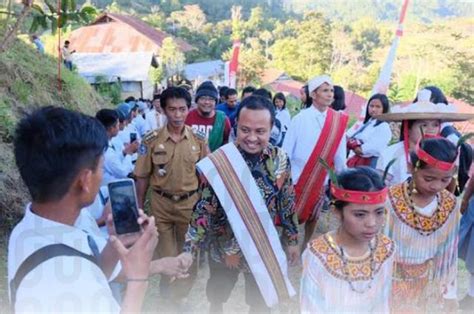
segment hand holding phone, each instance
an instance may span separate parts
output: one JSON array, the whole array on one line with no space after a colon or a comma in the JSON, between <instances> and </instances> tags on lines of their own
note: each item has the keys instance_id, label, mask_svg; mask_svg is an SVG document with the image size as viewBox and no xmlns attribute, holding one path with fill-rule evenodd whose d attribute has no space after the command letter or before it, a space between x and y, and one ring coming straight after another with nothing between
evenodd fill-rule
<instances>
[{"instance_id":1,"label":"hand holding phone","mask_svg":"<svg viewBox=\"0 0 474 314\"><path fill-rule=\"evenodd\" d=\"M123 234L139 232L140 230L140 226L137 221L139 216L136 193L134 181L130 179L124 179L108 183L110 201L111 203L113 220L114 222L115 230L118 235Z\"/></svg>"}]
</instances>

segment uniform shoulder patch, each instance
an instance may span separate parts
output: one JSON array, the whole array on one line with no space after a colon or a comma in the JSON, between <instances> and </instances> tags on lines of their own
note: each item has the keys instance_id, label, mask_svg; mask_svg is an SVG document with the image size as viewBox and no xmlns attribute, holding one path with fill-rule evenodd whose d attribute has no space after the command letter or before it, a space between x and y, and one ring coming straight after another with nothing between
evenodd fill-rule
<instances>
[{"instance_id":1,"label":"uniform shoulder patch","mask_svg":"<svg viewBox=\"0 0 474 314\"><path fill-rule=\"evenodd\" d=\"M146 145L148 145L154 140L158 137L158 130L151 130L144 134L142 142Z\"/></svg>"},{"instance_id":2,"label":"uniform shoulder patch","mask_svg":"<svg viewBox=\"0 0 474 314\"><path fill-rule=\"evenodd\" d=\"M148 151L148 150L147 146L143 143L141 143L138 149L138 154L141 155L146 155Z\"/></svg>"}]
</instances>

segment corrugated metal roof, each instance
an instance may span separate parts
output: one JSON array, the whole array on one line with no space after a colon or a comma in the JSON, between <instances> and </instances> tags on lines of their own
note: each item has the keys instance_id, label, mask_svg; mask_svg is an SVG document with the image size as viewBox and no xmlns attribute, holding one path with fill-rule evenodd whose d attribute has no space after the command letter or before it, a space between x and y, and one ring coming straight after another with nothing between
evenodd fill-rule
<instances>
[{"instance_id":1,"label":"corrugated metal roof","mask_svg":"<svg viewBox=\"0 0 474 314\"><path fill-rule=\"evenodd\" d=\"M148 51L156 53L160 50L164 39L172 36L162 31L155 29L139 19L131 16L108 13L105 13L100 16L90 25L74 30L69 37L71 44L71 48L78 52L91 53L124 52L139 52ZM194 49L191 45L180 39L174 38L180 48L184 52Z\"/></svg>"},{"instance_id":2,"label":"corrugated metal roof","mask_svg":"<svg viewBox=\"0 0 474 314\"><path fill-rule=\"evenodd\" d=\"M144 81L148 80L148 75L153 59L153 52L132 52L130 53L77 53L73 54L73 63L78 67L78 73L90 83L95 83L95 78L98 76L104 76L109 82L116 81L118 77L122 82L133 81Z\"/></svg>"}]
</instances>

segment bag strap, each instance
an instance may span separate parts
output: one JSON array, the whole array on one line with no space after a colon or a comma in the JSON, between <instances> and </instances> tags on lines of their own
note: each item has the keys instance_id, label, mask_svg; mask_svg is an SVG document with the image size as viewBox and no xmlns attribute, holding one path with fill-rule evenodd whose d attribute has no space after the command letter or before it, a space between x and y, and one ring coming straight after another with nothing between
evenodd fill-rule
<instances>
[{"instance_id":1,"label":"bag strap","mask_svg":"<svg viewBox=\"0 0 474 314\"><path fill-rule=\"evenodd\" d=\"M39 265L53 258L60 256L77 256L86 259L95 264L99 267L98 262L96 257L82 253L82 252L63 244L51 244L43 247L33 253L24 260L17 270L14 277L10 282L10 296L12 312L14 313L14 308L16 301L16 295L18 287L26 276L28 274Z\"/></svg>"}]
</instances>

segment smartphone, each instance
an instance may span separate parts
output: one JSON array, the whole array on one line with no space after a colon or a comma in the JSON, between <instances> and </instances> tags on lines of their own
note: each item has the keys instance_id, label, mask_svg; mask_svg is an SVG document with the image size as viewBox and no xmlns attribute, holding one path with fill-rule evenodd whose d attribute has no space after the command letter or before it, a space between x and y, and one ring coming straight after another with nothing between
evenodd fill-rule
<instances>
[{"instance_id":1,"label":"smartphone","mask_svg":"<svg viewBox=\"0 0 474 314\"><path fill-rule=\"evenodd\" d=\"M130 143L132 143L137 140L137 133L130 133Z\"/></svg>"},{"instance_id":2,"label":"smartphone","mask_svg":"<svg viewBox=\"0 0 474 314\"><path fill-rule=\"evenodd\" d=\"M112 213L115 229L117 234L121 234L134 233L140 231L140 226L137 221L139 216L138 211L138 207L136 193L134 181L131 179L122 179L124 180L113 181L108 184L109 198L111 203Z\"/></svg>"}]
</instances>

